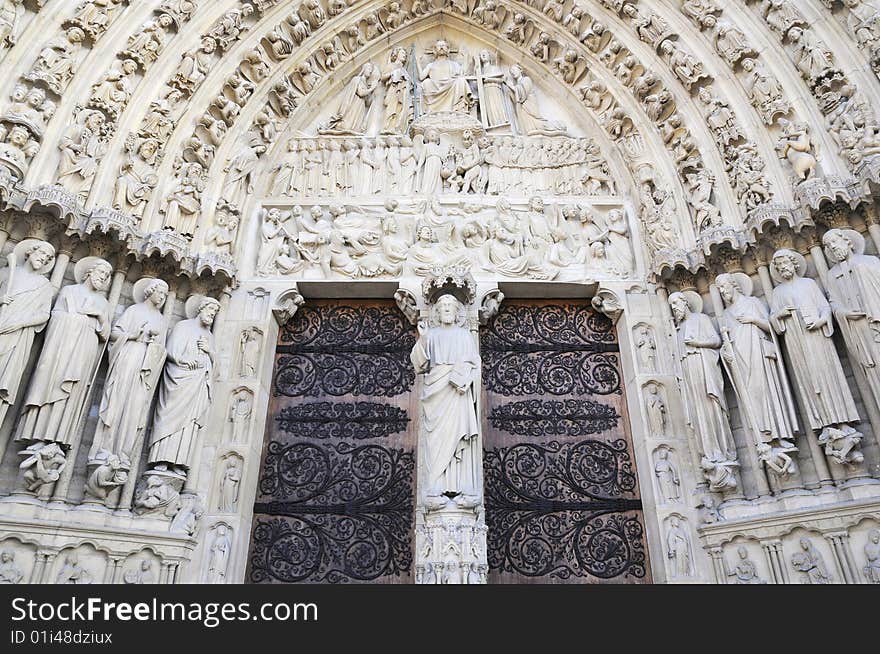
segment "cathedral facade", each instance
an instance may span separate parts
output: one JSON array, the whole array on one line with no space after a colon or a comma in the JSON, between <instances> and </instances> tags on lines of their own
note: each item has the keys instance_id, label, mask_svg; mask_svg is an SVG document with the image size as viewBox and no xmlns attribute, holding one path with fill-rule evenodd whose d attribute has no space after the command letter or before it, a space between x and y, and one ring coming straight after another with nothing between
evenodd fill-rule
<instances>
[{"instance_id":1,"label":"cathedral facade","mask_svg":"<svg viewBox=\"0 0 880 654\"><path fill-rule=\"evenodd\" d=\"M880 583L880 217L880 3L873 0L84 0L0 0L0 468L0 583L403 583L436 584L533 583Z\"/></svg>"}]
</instances>

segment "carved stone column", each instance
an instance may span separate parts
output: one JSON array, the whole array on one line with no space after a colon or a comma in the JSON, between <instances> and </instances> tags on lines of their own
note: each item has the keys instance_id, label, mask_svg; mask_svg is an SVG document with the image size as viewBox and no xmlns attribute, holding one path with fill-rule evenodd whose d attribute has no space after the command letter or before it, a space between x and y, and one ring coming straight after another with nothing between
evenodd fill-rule
<instances>
[{"instance_id":1,"label":"carved stone column","mask_svg":"<svg viewBox=\"0 0 880 654\"><path fill-rule=\"evenodd\" d=\"M860 583L859 570L854 564L852 555L849 546L849 534L845 531L831 533L825 534L825 538L831 547L837 569L843 580L849 584L855 584Z\"/></svg>"}]
</instances>

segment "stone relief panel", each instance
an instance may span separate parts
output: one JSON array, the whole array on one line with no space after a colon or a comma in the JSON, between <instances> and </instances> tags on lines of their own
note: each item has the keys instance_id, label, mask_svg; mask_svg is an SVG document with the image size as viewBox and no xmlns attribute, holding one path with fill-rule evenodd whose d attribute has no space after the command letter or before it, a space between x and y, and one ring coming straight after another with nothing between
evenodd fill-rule
<instances>
[{"instance_id":1,"label":"stone relief panel","mask_svg":"<svg viewBox=\"0 0 880 654\"><path fill-rule=\"evenodd\" d=\"M33 583L31 576L35 565L36 553L36 545L24 543L16 539L8 539L0 542L0 584L9 584Z\"/></svg>"},{"instance_id":2,"label":"stone relief panel","mask_svg":"<svg viewBox=\"0 0 880 654\"><path fill-rule=\"evenodd\" d=\"M460 202L437 199L386 200L382 205L375 202L358 204L271 205L261 211L260 247L256 257L256 275L268 277L284 276L294 279L365 279L427 276L432 269L451 265L466 267L478 279L581 280L585 276L597 279L632 276L635 267L625 209L617 203L570 204L546 203L540 196L516 201L506 199Z\"/></svg>"}]
</instances>

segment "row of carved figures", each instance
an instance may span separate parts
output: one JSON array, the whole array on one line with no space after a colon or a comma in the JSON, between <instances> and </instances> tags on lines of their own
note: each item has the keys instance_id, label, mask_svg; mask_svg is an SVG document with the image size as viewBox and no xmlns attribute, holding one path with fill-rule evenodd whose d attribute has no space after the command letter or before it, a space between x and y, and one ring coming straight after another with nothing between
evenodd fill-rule
<instances>
[{"instance_id":1,"label":"row of carved figures","mask_svg":"<svg viewBox=\"0 0 880 654\"><path fill-rule=\"evenodd\" d=\"M616 189L607 164L595 143L588 139L499 137L495 136L474 137L473 132L466 132L461 147L444 147L434 141L433 134L415 138L390 136L365 139L337 138L311 139L290 139L284 159L273 168L274 176L270 189L270 195L319 196L426 193L436 192L501 194L514 192L524 194L547 192L562 195L584 195L613 194Z\"/></svg>"},{"instance_id":2,"label":"row of carved figures","mask_svg":"<svg viewBox=\"0 0 880 654\"><path fill-rule=\"evenodd\" d=\"M179 583L179 560L161 558L142 549L125 557L118 554L108 558L105 552L86 546L57 552L45 547L34 553L34 560L28 575L26 563L18 558L17 554L29 554L25 548L8 546L19 544L13 539L0 544L0 585L31 584L41 584L88 585L96 583L121 583L129 585L143 585ZM226 583L232 546L231 529L225 522L218 522L211 529L207 537L205 574L201 580L207 583ZM53 575L53 563L56 570Z\"/></svg>"},{"instance_id":3,"label":"row of carved figures","mask_svg":"<svg viewBox=\"0 0 880 654\"><path fill-rule=\"evenodd\" d=\"M199 443L199 430L204 426L212 401L216 352L211 329L220 304L210 297L192 296L186 303L187 317L169 330L168 317L162 312L170 287L161 279L143 278L133 285L134 302L111 324L111 307L105 296L113 273L110 263L97 257L85 257L74 265L75 284L63 286L53 304L53 287L45 275L53 268L55 254L51 243L29 238L15 245L0 290L0 370L0 423L23 394L12 439L19 448L21 478L16 491L30 493L41 499L66 499L97 372L105 353L109 363L100 403L97 426L88 456L85 490L87 501L103 504L109 508L130 509L153 396L158 391L144 488L135 499L136 508L153 511L160 508L179 508L174 497L186 476ZM33 373L25 385L24 376L36 334L45 329L46 333Z\"/></svg>"},{"instance_id":4,"label":"row of carved figures","mask_svg":"<svg viewBox=\"0 0 880 654\"><path fill-rule=\"evenodd\" d=\"M880 258L864 254L865 239L855 230L830 229L823 237L827 259L833 264L824 281L828 297L816 281L806 276L807 262L801 254L785 248L774 253L769 272L776 284L768 304L752 295L753 281L743 273L724 273L714 281L725 306L716 326L704 311L701 296L691 291L672 293L669 302L677 328L676 357L680 363L688 420L695 433L704 477L711 491L730 492L738 488L736 448L731 432L722 366L733 389L751 452L777 480L797 473L795 434L813 432L827 459L845 468L847 475L865 476L859 469L865 458L859 447L863 436L856 428L861 419L831 335L840 328L853 367L858 366L867 381L868 396L862 398L880 408L880 346L874 338L880 324ZM803 408L799 418L795 408L798 402Z\"/></svg>"},{"instance_id":5,"label":"row of carved figures","mask_svg":"<svg viewBox=\"0 0 880 654\"><path fill-rule=\"evenodd\" d=\"M474 207L443 207L437 199L404 208L395 200L387 200L383 210L370 210L334 204L327 210L316 204L306 213L299 204L289 211L273 208L263 211L261 223L261 245L255 270L259 276L311 274L326 278L337 276L356 278L407 275L426 276L436 266L459 265L509 277L555 279L566 268L576 266L607 274L627 276L633 271L634 263L626 215L622 209L612 209L604 216L588 207L573 205L546 208L543 200L538 196L531 198L526 211L513 210L507 198L500 199L494 208Z\"/></svg>"}]
</instances>

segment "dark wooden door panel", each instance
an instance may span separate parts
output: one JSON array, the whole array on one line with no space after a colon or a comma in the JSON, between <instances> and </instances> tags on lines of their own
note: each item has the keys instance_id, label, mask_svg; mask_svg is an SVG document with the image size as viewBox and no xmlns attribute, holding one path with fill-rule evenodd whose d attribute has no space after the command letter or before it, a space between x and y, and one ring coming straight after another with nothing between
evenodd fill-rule
<instances>
[{"instance_id":1,"label":"dark wooden door panel","mask_svg":"<svg viewBox=\"0 0 880 654\"><path fill-rule=\"evenodd\" d=\"M247 578L258 583L406 583L412 581L412 549L415 479L415 434L411 389L415 378L409 357L416 335L392 301L313 302L301 309L279 335L258 493L256 498Z\"/></svg>"},{"instance_id":2,"label":"dark wooden door panel","mask_svg":"<svg viewBox=\"0 0 880 654\"><path fill-rule=\"evenodd\" d=\"M651 581L645 546L643 519L630 437L616 335L610 321L587 305L563 302L508 301L481 333L481 354L483 363L485 452L484 457L490 583L635 583Z\"/></svg>"}]
</instances>

